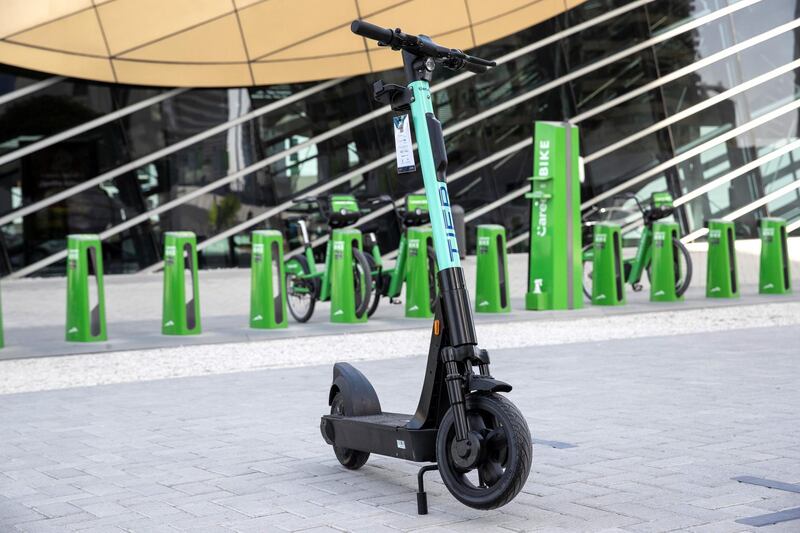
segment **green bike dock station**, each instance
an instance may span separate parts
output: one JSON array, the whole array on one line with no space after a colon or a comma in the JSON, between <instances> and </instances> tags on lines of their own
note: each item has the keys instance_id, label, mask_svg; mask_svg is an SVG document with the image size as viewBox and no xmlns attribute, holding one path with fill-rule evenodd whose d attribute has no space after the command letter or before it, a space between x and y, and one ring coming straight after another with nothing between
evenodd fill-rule
<instances>
[{"instance_id":1,"label":"green bike dock station","mask_svg":"<svg viewBox=\"0 0 800 533\"><path fill-rule=\"evenodd\" d=\"M353 247L362 250L362 235L359 230L352 228L340 228L333 231L329 245L331 249L328 258L330 265L331 280L330 287L330 321L334 323L350 324L367 322L368 317L366 311L359 316L357 312L356 298L360 285L364 283L364 279L357 280L353 273Z\"/></svg>"},{"instance_id":2,"label":"green bike dock station","mask_svg":"<svg viewBox=\"0 0 800 533\"><path fill-rule=\"evenodd\" d=\"M478 225L477 232L476 277L475 311L479 313L511 313L510 294L505 228L500 225Z\"/></svg>"},{"instance_id":3,"label":"green bike dock station","mask_svg":"<svg viewBox=\"0 0 800 533\"><path fill-rule=\"evenodd\" d=\"M286 295L286 283L284 267L283 246L283 235L277 230L258 230L251 233L251 288L250 311L250 327L256 329L275 329L288 327Z\"/></svg>"},{"instance_id":4,"label":"green bike dock station","mask_svg":"<svg viewBox=\"0 0 800 533\"><path fill-rule=\"evenodd\" d=\"M408 238L407 245L407 256L405 260L405 275L406 287L404 313L406 318L431 318L435 315L431 306L432 294L436 289L436 273L429 273L429 260L428 255L433 246L431 226L414 226L407 229Z\"/></svg>"},{"instance_id":5,"label":"green bike dock station","mask_svg":"<svg viewBox=\"0 0 800 533\"><path fill-rule=\"evenodd\" d=\"M196 335L201 333L201 326L196 238L194 233L186 231L165 233L163 284L162 335Z\"/></svg>"},{"instance_id":6,"label":"green bike dock station","mask_svg":"<svg viewBox=\"0 0 800 533\"><path fill-rule=\"evenodd\" d=\"M95 342L107 340L102 252L99 235L77 234L68 236L67 247L67 301L66 340L70 342Z\"/></svg>"},{"instance_id":7,"label":"green bike dock station","mask_svg":"<svg viewBox=\"0 0 800 533\"><path fill-rule=\"evenodd\" d=\"M671 302L682 301L683 297L676 294L676 284L680 276L680 264L676 256L673 241L679 239L679 229L678 224L669 222L655 222L653 226L653 242L650 281L650 302Z\"/></svg>"},{"instance_id":8,"label":"green bike dock station","mask_svg":"<svg viewBox=\"0 0 800 533\"><path fill-rule=\"evenodd\" d=\"M738 273L735 244L735 230L733 222L719 219L709 220L706 289L706 298L739 298Z\"/></svg>"},{"instance_id":9,"label":"green bike dock station","mask_svg":"<svg viewBox=\"0 0 800 533\"><path fill-rule=\"evenodd\" d=\"M581 245L579 132L577 127L568 123L536 122L534 136L534 161L531 191L524 196L531 201L528 282L525 304L526 310L551 310L578 309L583 308Z\"/></svg>"},{"instance_id":10,"label":"green bike dock station","mask_svg":"<svg viewBox=\"0 0 800 533\"><path fill-rule=\"evenodd\" d=\"M621 229L619 225L610 223L599 223L593 227L593 249L592 290L591 300L593 305L608 306L622 305L626 303L623 260L622 252Z\"/></svg>"},{"instance_id":11,"label":"green bike dock station","mask_svg":"<svg viewBox=\"0 0 800 533\"><path fill-rule=\"evenodd\" d=\"M791 276L788 252L786 221L779 218L763 218L760 222L761 247L759 277L759 293L764 294L787 294L791 292Z\"/></svg>"}]
</instances>

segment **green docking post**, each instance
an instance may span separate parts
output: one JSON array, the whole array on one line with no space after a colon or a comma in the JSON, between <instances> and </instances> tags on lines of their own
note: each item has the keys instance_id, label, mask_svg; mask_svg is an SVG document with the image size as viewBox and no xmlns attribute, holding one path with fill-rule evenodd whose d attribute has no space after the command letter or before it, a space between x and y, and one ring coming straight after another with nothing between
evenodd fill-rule
<instances>
[{"instance_id":1,"label":"green docking post","mask_svg":"<svg viewBox=\"0 0 800 533\"><path fill-rule=\"evenodd\" d=\"M201 323L200 314L196 240L195 234L187 231L179 231L165 233L162 334L167 335L193 335L201 333Z\"/></svg>"},{"instance_id":2,"label":"green docking post","mask_svg":"<svg viewBox=\"0 0 800 533\"><path fill-rule=\"evenodd\" d=\"M95 342L107 340L103 275L103 266L101 242L98 235L86 234L68 235L67 250L67 305L66 340L70 342Z\"/></svg>"},{"instance_id":3,"label":"green docking post","mask_svg":"<svg viewBox=\"0 0 800 533\"><path fill-rule=\"evenodd\" d=\"M735 245L735 228L733 222L719 219L709 221L706 287L706 298L735 298L739 297L738 275Z\"/></svg>"},{"instance_id":4,"label":"green docking post","mask_svg":"<svg viewBox=\"0 0 800 533\"><path fill-rule=\"evenodd\" d=\"M434 314L431 304L432 291L436 291L436 273L430 274L429 269L428 251L432 248L432 229L428 226L420 226L407 228L408 254L405 263L406 292L405 297L405 318L432 318Z\"/></svg>"},{"instance_id":5,"label":"green docking post","mask_svg":"<svg viewBox=\"0 0 800 533\"><path fill-rule=\"evenodd\" d=\"M505 228L500 225L485 224L477 227L476 289L475 311L481 313L507 313L511 311L508 274Z\"/></svg>"},{"instance_id":6,"label":"green docking post","mask_svg":"<svg viewBox=\"0 0 800 533\"><path fill-rule=\"evenodd\" d=\"M679 238L679 229L677 223L655 222L653 226L653 244L651 266L651 276L650 301L657 302L668 302L683 301L683 296L677 296L676 285L681 276L679 259L676 255L676 249L672 242Z\"/></svg>"},{"instance_id":7,"label":"green docking post","mask_svg":"<svg viewBox=\"0 0 800 533\"><path fill-rule=\"evenodd\" d=\"M619 224L599 223L594 226L593 233L592 295L592 305L612 306L626 304L623 258L622 254L621 233Z\"/></svg>"},{"instance_id":8,"label":"green docking post","mask_svg":"<svg viewBox=\"0 0 800 533\"><path fill-rule=\"evenodd\" d=\"M283 248L283 238L281 232L274 230L257 230L252 232L251 279L250 327L256 329L276 329L288 327L286 293L286 284L284 271Z\"/></svg>"},{"instance_id":9,"label":"green docking post","mask_svg":"<svg viewBox=\"0 0 800 533\"><path fill-rule=\"evenodd\" d=\"M330 314L330 321L334 323L365 323L368 318L366 310L360 317L356 313L356 282L353 272L354 259L353 254L353 248L362 249L362 236L360 230L353 228L338 228L333 230L331 238L331 251L333 255L332 259L328 256L331 263L330 278L331 301Z\"/></svg>"},{"instance_id":10,"label":"green docking post","mask_svg":"<svg viewBox=\"0 0 800 533\"><path fill-rule=\"evenodd\" d=\"M791 279L790 264L788 255L786 221L780 218L770 217L761 219L759 227L761 236L761 244L759 286L759 294L786 294L791 293Z\"/></svg>"}]
</instances>

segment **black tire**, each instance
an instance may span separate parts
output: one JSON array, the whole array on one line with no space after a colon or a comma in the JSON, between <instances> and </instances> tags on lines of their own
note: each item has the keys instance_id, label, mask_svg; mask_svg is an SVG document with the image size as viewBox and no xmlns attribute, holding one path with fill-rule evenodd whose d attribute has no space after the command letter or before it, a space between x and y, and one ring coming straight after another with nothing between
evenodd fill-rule
<instances>
[{"instance_id":1,"label":"black tire","mask_svg":"<svg viewBox=\"0 0 800 533\"><path fill-rule=\"evenodd\" d=\"M370 266L370 270L373 274L372 279L372 285L373 289L372 298L367 313L368 317L372 317L379 306L382 293L382 274L381 269L377 266L377 262L371 254L364 254Z\"/></svg>"},{"instance_id":2,"label":"black tire","mask_svg":"<svg viewBox=\"0 0 800 533\"><path fill-rule=\"evenodd\" d=\"M582 249L582 261L583 265L582 276L582 283L583 293L590 302L592 299L592 286L593 260L589 259L583 259L586 255L586 251L592 250L594 244L587 244Z\"/></svg>"},{"instance_id":3,"label":"black tire","mask_svg":"<svg viewBox=\"0 0 800 533\"><path fill-rule=\"evenodd\" d=\"M353 274L355 294L355 311L356 317L361 318L367 311L370 305L373 288L370 264L361 250L353 246Z\"/></svg>"},{"instance_id":4,"label":"black tire","mask_svg":"<svg viewBox=\"0 0 800 533\"><path fill-rule=\"evenodd\" d=\"M450 444L455 437L453 407L444 416L437 434L436 457L443 482L453 496L462 503L473 508L486 510L500 507L511 501L520 491L528 478L533 456L531 435L525 419L513 403L498 394L473 394L466 401L467 414L471 429L480 431L483 437L486 455L477 468L466 472L458 468L451 459ZM478 477L478 484L469 479L468 473Z\"/></svg>"},{"instance_id":5,"label":"black tire","mask_svg":"<svg viewBox=\"0 0 800 533\"><path fill-rule=\"evenodd\" d=\"M313 314L316 301L318 294L318 284L316 279L299 279L293 274L287 271L286 278L287 303L290 313L298 323L304 323L308 321ZM307 275L310 274L310 268L307 260L305 256L300 255L287 261L287 263L294 261L298 262L303 273ZM304 288L303 292L294 291L295 287Z\"/></svg>"},{"instance_id":6,"label":"black tire","mask_svg":"<svg viewBox=\"0 0 800 533\"><path fill-rule=\"evenodd\" d=\"M429 298L430 309L435 312L435 307L438 297L439 290L438 289L438 263L436 257L434 248L431 246L427 246L428 274Z\"/></svg>"},{"instance_id":7,"label":"black tire","mask_svg":"<svg viewBox=\"0 0 800 533\"><path fill-rule=\"evenodd\" d=\"M682 242L678 240L673 240L673 257L678 263L675 264L675 269L680 268L682 275L676 281L676 296L680 297L684 294L690 285L693 273L693 267L690 254L688 250ZM648 281L652 284L652 265L648 265L647 270Z\"/></svg>"},{"instance_id":8,"label":"black tire","mask_svg":"<svg viewBox=\"0 0 800 533\"><path fill-rule=\"evenodd\" d=\"M334 452L339 462L346 468L352 470L356 470L362 467L367 461L370 455L370 452L364 452L341 447L333 446ZM344 404L342 393L338 392L334 397L331 406L331 414L345 415L343 406Z\"/></svg>"},{"instance_id":9,"label":"black tire","mask_svg":"<svg viewBox=\"0 0 800 533\"><path fill-rule=\"evenodd\" d=\"M688 250L680 240L673 240L673 244L675 248L674 254L677 258L679 254L683 256L683 267L681 271L683 274L682 279L677 280L676 285L676 296L682 296L686 291L690 284L693 272L691 257Z\"/></svg>"}]
</instances>

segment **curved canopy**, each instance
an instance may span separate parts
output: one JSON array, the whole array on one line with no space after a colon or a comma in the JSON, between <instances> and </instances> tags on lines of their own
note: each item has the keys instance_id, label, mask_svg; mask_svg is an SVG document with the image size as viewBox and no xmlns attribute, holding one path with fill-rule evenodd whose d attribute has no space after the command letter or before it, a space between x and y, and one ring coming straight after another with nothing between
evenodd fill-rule
<instances>
[{"instance_id":1,"label":"curved canopy","mask_svg":"<svg viewBox=\"0 0 800 533\"><path fill-rule=\"evenodd\" d=\"M102 81L144 85L236 87L317 80L384 70L400 66L400 56L350 33L348 24L359 17L385 27L400 27L408 33L426 33L448 47L466 49L501 38L549 18L585 0L69 0L2 0L0 7L0 63L61 75Z\"/></svg>"}]
</instances>

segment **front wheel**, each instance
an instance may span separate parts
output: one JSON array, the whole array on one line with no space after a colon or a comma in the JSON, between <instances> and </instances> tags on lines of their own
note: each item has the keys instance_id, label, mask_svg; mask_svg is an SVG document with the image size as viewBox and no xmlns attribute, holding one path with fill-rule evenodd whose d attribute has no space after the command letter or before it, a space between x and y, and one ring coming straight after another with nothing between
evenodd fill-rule
<instances>
[{"instance_id":1,"label":"front wheel","mask_svg":"<svg viewBox=\"0 0 800 533\"><path fill-rule=\"evenodd\" d=\"M474 469L461 468L454 462L455 434L453 406L448 410L441 423L436 439L436 457L443 482L453 496L462 503L473 508L486 510L500 507L508 503L519 493L526 481L530 471L533 454L531 435L524 417L512 402L499 394L472 395L467 398L465 405L470 431L478 433L482 451Z\"/></svg>"},{"instance_id":2,"label":"front wheel","mask_svg":"<svg viewBox=\"0 0 800 533\"><path fill-rule=\"evenodd\" d=\"M369 267L372 274L372 284L373 290L371 302L366 315L371 318L378 308L382 294L383 273L381 268L377 264L375 258L370 254L366 253L364 256L369 264Z\"/></svg>"},{"instance_id":3,"label":"front wheel","mask_svg":"<svg viewBox=\"0 0 800 533\"><path fill-rule=\"evenodd\" d=\"M313 314L318 292L316 279L310 278L310 267L305 256L300 255L286 262L286 282L287 302L289 310L291 314L297 322L303 323L308 321Z\"/></svg>"}]
</instances>

